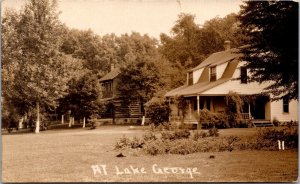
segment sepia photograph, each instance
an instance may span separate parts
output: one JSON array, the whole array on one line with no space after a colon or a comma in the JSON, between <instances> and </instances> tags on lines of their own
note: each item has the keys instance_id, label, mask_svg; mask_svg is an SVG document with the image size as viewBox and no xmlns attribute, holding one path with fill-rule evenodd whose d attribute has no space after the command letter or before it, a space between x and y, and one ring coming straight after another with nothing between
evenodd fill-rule
<instances>
[{"instance_id":1,"label":"sepia photograph","mask_svg":"<svg viewBox=\"0 0 300 184\"><path fill-rule=\"evenodd\" d=\"M253 1L241 0L1 0L1 183L60 182L289 182L299 182L298 135L299 25L299 0L282 1L278 0Z\"/></svg>"}]
</instances>

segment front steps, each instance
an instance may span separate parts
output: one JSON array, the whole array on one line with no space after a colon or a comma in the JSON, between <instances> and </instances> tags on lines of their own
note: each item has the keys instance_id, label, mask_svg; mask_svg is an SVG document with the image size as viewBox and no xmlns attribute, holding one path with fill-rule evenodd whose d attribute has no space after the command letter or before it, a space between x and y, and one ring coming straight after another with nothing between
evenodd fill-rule
<instances>
[{"instance_id":1,"label":"front steps","mask_svg":"<svg viewBox=\"0 0 300 184\"><path fill-rule=\"evenodd\" d=\"M270 127L275 125L271 122L266 120L252 120L252 123L254 127Z\"/></svg>"}]
</instances>

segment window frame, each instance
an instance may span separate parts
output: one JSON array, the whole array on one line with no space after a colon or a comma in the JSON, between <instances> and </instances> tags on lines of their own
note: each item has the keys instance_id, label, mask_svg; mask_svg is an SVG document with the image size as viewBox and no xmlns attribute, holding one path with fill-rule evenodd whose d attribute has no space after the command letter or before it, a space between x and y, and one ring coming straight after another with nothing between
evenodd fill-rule
<instances>
[{"instance_id":1,"label":"window frame","mask_svg":"<svg viewBox=\"0 0 300 184\"><path fill-rule=\"evenodd\" d=\"M240 76L241 84L247 84L248 82L248 78L247 67L241 67L240 70Z\"/></svg>"},{"instance_id":2,"label":"window frame","mask_svg":"<svg viewBox=\"0 0 300 184\"><path fill-rule=\"evenodd\" d=\"M282 101L283 103L282 102L283 108L283 113L289 113L289 103L290 101L288 97L283 97Z\"/></svg>"},{"instance_id":3,"label":"window frame","mask_svg":"<svg viewBox=\"0 0 300 184\"><path fill-rule=\"evenodd\" d=\"M217 70L216 66L212 66L211 68L210 66L210 82L216 81L217 79Z\"/></svg>"}]
</instances>

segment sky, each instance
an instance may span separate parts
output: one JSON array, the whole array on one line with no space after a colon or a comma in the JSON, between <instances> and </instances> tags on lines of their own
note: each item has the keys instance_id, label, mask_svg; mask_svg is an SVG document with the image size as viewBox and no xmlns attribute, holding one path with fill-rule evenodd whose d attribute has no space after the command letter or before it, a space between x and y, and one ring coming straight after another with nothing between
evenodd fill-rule
<instances>
[{"instance_id":1,"label":"sky","mask_svg":"<svg viewBox=\"0 0 300 184\"><path fill-rule=\"evenodd\" d=\"M221 18L231 13L238 13L242 2L241 0L58 0L58 10L61 11L60 20L69 27L84 30L90 29L95 33L102 36L106 34L114 33L118 35L126 33L131 33L132 31L139 32L142 34L147 34L152 37L159 38L160 33L170 34L170 30L174 25L180 13L189 13L195 15L195 21L198 25L202 25L206 21L218 16ZM24 4L25 0L1 0L1 7L3 11L7 7L19 10Z\"/></svg>"}]
</instances>

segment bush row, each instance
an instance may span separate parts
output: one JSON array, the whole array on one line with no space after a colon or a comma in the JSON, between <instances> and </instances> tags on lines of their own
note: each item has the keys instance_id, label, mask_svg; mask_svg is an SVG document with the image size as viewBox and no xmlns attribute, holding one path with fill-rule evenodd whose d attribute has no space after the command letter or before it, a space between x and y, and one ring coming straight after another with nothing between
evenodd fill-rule
<instances>
[{"instance_id":1,"label":"bush row","mask_svg":"<svg viewBox=\"0 0 300 184\"><path fill-rule=\"evenodd\" d=\"M285 141L286 148L298 148L298 130L297 126L292 128L277 129L271 128L264 128L260 129L257 135L251 137L243 136L239 137L233 136L218 137L218 129L211 129L208 131L195 131L191 132L187 130L165 131L161 132L161 137L157 136L152 132L144 134L143 138L139 138L135 137L131 139L124 137L118 141L115 147L116 149L129 148L135 149L138 148L142 148L146 153L151 155L164 154L184 154L182 155L198 152L217 152L239 150L277 150L277 140Z\"/></svg>"}]
</instances>

